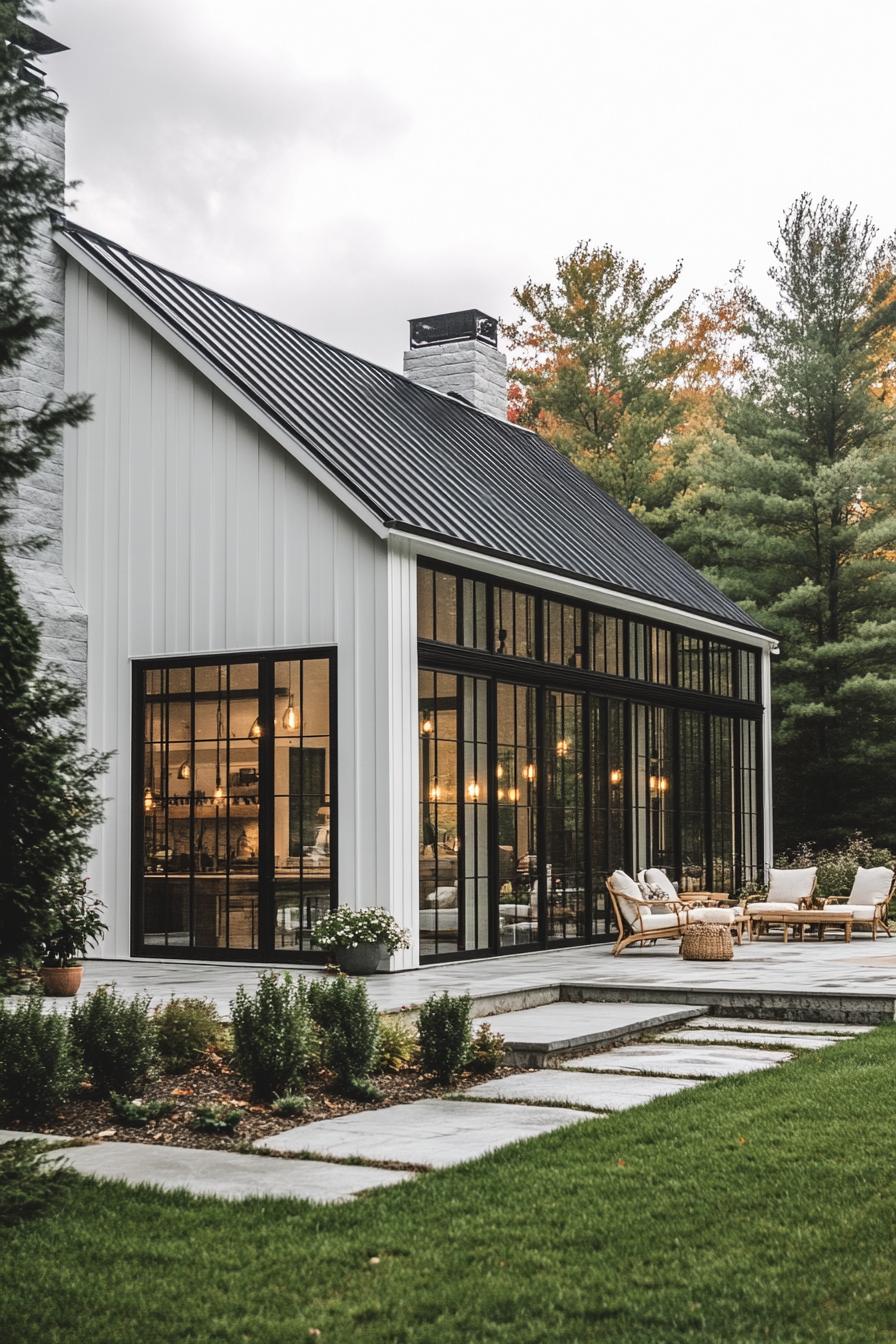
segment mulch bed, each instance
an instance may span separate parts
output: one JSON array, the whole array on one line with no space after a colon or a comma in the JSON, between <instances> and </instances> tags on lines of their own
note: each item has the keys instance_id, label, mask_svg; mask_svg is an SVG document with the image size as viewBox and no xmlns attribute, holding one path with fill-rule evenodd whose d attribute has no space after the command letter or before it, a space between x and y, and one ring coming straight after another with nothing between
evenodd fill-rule
<instances>
[{"instance_id":1,"label":"mulch bed","mask_svg":"<svg viewBox=\"0 0 896 1344\"><path fill-rule=\"evenodd\" d=\"M95 1140L100 1139L212 1149L236 1149L261 1138L306 1123L365 1110L372 1110L426 1098L439 1097L482 1079L482 1075L465 1075L449 1088L443 1087L414 1067L378 1075L372 1080L384 1096L377 1103L348 1100L336 1093L332 1077L322 1070L318 1076L309 1080L302 1093L309 1098L309 1108L300 1115L287 1117L274 1114L268 1106L251 1101L250 1088L219 1054L209 1053L201 1062L183 1074L163 1074L145 1085L139 1100L170 1100L176 1103L175 1111L141 1127L124 1125L113 1114L107 1100L92 1097L90 1085L84 1084L81 1094L65 1105L53 1122L39 1126L22 1124L22 1129ZM192 1128L191 1120L195 1105L226 1105L242 1109L243 1117L233 1134L205 1133ZM518 1070L503 1068L488 1076L500 1077Z\"/></svg>"}]
</instances>

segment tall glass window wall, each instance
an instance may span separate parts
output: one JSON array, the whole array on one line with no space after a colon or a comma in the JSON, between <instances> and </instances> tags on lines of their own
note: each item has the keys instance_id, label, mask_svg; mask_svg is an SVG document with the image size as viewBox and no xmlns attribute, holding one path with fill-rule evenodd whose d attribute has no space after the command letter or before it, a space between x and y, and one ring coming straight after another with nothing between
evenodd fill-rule
<instances>
[{"instance_id":1,"label":"tall glass window wall","mask_svg":"<svg viewBox=\"0 0 896 1344\"><path fill-rule=\"evenodd\" d=\"M140 665L135 670L135 809L140 820L134 828L134 951L144 953L270 958L307 957L315 923L335 902L334 690L333 655L286 654Z\"/></svg>"},{"instance_id":2,"label":"tall glass window wall","mask_svg":"<svg viewBox=\"0 0 896 1344\"><path fill-rule=\"evenodd\" d=\"M751 648L471 575L419 563L420 903L421 957L441 957L564 945L610 935L605 879L614 868L662 867L686 890L735 891L758 874L762 867L760 725L758 654Z\"/></svg>"}]
</instances>

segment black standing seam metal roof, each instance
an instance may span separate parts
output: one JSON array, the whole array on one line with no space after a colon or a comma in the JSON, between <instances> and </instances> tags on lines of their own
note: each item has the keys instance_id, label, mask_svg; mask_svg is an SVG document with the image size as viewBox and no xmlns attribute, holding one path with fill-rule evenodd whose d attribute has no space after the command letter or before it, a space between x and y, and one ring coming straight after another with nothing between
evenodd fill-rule
<instances>
[{"instance_id":1,"label":"black standing seam metal roof","mask_svg":"<svg viewBox=\"0 0 896 1344\"><path fill-rule=\"evenodd\" d=\"M66 222L58 230L153 311L165 324L278 424L390 528L591 583L757 632L757 623L549 444L531 431L476 410L465 402L434 392L136 256L102 236Z\"/></svg>"}]
</instances>

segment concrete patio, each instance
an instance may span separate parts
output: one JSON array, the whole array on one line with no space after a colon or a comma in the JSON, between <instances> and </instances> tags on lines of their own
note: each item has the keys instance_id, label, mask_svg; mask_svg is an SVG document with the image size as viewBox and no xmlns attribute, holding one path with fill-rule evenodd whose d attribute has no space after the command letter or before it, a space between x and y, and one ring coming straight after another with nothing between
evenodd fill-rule
<instances>
[{"instance_id":1,"label":"concrete patio","mask_svg":"<svg viewBox=\"0 0 896 1344\"><path fill-rule=\"evenodd\" d=\"M771 1000L783 995L823 996L832 999L856 995L896 1000L896 940L856 936L850 944L829 935L822 943L812 937L803 944L771 937L736 948L733 962L685 962L672 944L631 950L614 959L609 944L426 966L417 970L368 978L369 993L383 1012L417 1005L433 992L470 993L477 1012L504 1011L558 998L558 985L605 992L609 998L648 995L659 999L691 993L699 1003L709 991L736 996L766 996ZM123 993L143 993L160 1002L173 995L208 997L226 1015L238 984L254 985L266 966L139 959L120 961L93 959L86 961L83 993L101 984L115 983ZM315 979L323 974L318 967L281 967Z\"/></svg>"}]
</instances>

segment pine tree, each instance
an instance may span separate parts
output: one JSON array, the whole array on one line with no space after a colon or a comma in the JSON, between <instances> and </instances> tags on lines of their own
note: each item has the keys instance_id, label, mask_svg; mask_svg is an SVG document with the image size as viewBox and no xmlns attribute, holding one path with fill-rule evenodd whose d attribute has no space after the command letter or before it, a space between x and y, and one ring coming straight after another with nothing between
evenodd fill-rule
<instances>
[{"instance_id":1,"label":"pine tree","mask_svg":"<svg viewBox=\"0 0 896 1344\"><path fill-rule=\"evenodd\" d=\"M693 362L695 353L684 338L690 301L672 306L672 296L681 274L680 264L667 275L651 279L638 261L628 261L615 248L581 242L568 257L557 259L555 283L528 282L512 294L522 314L504 328L513 352L510 416L538 430L626 507L652 507L666 499L665 480L669 465L663 448L687 409L678 395L679 380Z\"/></svg>"},{"instance_id":2,"label":"pine tree","mask_svg":"<svg viewBox=\"0 0 896 1344\"><path fill-rule=\"evenodd\" d=\"M89 831L103 815L96 784L105 766L105 757L85 750L79 721L80 695L55 668L41 666L39 628L23 608L10 557L8 526L14 510L17 488L59 445L64 428L82 422L90 412L86 398L69 396L23 416L0 407L0 958L18 962L32 960L55 923L60 903L81 880L90 854ZM20 363L48 325L29 289L29 257L53 211L63 208L62 193L47 168L22 148L20 133L59 112L39 85L23 77L22 53L14 43L21 23L36 17L30 5L0 0L0 385L13 378Z\"/></svg>"},{"instance_id":3,"label":"pine tree","mask_svg":"<svg viewBox=\"0 0 896 1344\"><path fill-rule=\"evenodd\" d=\"M787 212L773 247L775 299L769 306L746 292L744 336L749 363L739 391L728 398L721 426L709 435L690 463L691 485L678 497L667 520L671 542L779 636L781 652L773 667L773 697L776 841L780 847L802 840L834 841L860 827L891 844L896 837L896 485L896 252L892 239L878 245L875 226L854 209L802 195Z\"/></svg>"}]
</instances>

